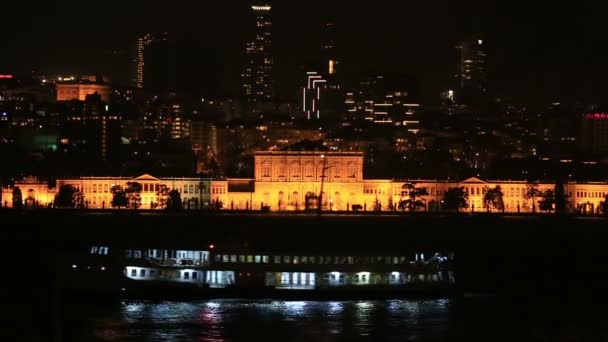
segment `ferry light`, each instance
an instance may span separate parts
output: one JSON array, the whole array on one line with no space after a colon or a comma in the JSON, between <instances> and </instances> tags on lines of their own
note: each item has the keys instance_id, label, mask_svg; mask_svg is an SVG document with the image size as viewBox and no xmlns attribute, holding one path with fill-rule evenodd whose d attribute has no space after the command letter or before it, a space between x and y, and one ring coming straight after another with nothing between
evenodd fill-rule
<instances>
[{"instance_id":1,"label":"ferry light","mask_svg":"<svg viewBox=\"0 0 608 342\"><path fill-rule=\"evenodd\" d=\"M209 249L214 249L215 247L215 245L214 244L210 244L209 247Z\"/></svg>"}]
</instances>

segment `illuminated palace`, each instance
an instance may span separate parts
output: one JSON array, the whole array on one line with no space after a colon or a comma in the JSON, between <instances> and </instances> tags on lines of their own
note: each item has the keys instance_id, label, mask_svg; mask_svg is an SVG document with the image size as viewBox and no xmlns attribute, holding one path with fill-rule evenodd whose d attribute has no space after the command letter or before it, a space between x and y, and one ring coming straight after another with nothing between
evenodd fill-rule
<instances>
[{"instance_id":1,"label":"illuminated palace","mask_svg":"<svg viewBox=\"0 0 608 342\"><path fill-rule=\"evenodd\" d=\"M372 211L398 210L398 203L409 199L403 185L414 184L416 188L426 188L428 195L418 198L424 205L420 210L439 210L445 193L449 188L463 187L468 196L468 211L485 211L483 198L486 190L499 185L502 189L505 212L532 212L532 199L524 198L529 184L524 181L486 181L474 177L462 181L438 180L373 180L363 179L363 152L270 151L256 153L254 158L255 168L253 179L163 178L144 175L135 178L113 177L83 177L75 179L59 179L53 189L33 178L17 182L14 186L20 188L25 206L50 206L59 188L63 185L72 185L83 193L87 209L110 208L112 199L111 189L115 184L125 187L129 181L142 184L141 209L158 208L157 192L162 185L179 191L185 209L219 208L229 210L299 211L318 208L319 194L323 192L321 199L323 211L345 211L349 210ZM597 213L600 204L608 193L608 183L592 183L569 182L563 185L570 209L586 213ZM2 196L3 206L12 206L12 188L4 188ZM555 189L554 183L539 183L538 192Z\"/></svg>"}]
</instances>

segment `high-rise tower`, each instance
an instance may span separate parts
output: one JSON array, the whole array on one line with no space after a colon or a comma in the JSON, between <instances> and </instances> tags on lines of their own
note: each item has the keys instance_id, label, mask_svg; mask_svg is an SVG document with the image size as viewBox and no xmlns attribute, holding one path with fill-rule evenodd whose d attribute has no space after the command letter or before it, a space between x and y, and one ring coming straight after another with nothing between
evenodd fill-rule
<instances>
[{"instance_id":1,"label":"high-rise tower","mask_svg":"<svg viewBox=\"0 0 608 342\"><path fill-rule=\"evenodd\" d=\"M459 54L459 67L457 77L459 84L459 90L456 95L459 103L461 104L473 106L485 103L487 91L487 82L485 42L480 36L474 36L469 39L462 41L457 47Z\"/></svg>"},{"instance_id":2,"label":"high-rise tower","mask_svg":"<svg viewBox=\"0 0 608 342\"><path fill-rule=\"evenodd\" d=\"M274 96L272 72L274 63L271 52L272 46L272 26L271 13L272 7L266 4L264 5L252 5L251 9L255 17L255 35L253 40L249 41L246 45L246 64L242 76L242 81L243 93L245 97L250 104L260 104L272 102Z\"/></svg>"},{"instance_id":3,"label":"high-rise tower","mask_svg":"<svg viewBox=\"0 0 608 342\"><path fill-rule=\"evenodd\" d=\"M321 47L322 53L323 64L326 71L327 75L333 75L337 72L338 68L338 62L335 49L335 25L333 21L328 21L324 27L323 38L323 42Z\"/></svg>"},{"instance_id":4,"label":"high-rise tower","mask_svg":"<svg viewBox=\"0 0 608 342\"><path fill-rule=\"evenodd\" d=\"M138 37L137 43L136 64L136 87L140 89L144 87L145 55L146 47L156 42L163 41L167 41L167 32L157 35L155 35L148 33Z\"/></svg>"}]
</instances>

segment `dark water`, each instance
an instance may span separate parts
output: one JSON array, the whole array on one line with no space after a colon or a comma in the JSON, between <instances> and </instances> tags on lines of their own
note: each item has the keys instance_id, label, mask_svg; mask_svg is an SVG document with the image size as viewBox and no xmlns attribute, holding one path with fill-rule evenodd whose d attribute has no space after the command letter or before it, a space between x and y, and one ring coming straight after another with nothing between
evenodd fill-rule
<instances>
[{"instance_id":1,"label":"dark water","mask_svg":"<svg viewBox=\"0 0 608 342\"><path fill-rule=\"evenodd\" d=\"M505 302L490 298L465 299L354 301L330 301L218 300L187 302L162 302L132 301L98 304L74 304L65 307L63 321L63 339L67 341L457 341L608 341L608 320L596 310L592 312L561 310L558 303L551 309L515 301Z\"/></svg>"}]
</instances>

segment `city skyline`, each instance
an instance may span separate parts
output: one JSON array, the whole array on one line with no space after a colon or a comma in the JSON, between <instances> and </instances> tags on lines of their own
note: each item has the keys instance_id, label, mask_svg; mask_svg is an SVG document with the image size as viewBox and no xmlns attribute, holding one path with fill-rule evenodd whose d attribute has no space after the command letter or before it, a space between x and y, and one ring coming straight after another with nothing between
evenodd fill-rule
<instances>
[{"instance_id":1,"label":"city skyline","mask_svg":"<svg viewBox=\"0 0 608 342\"><path fill-rule=\"evenodd\" d=\"M525 5L513 4L506 6L471 1L455 4L402 4L383 2L370 6L352 5L346 8L335 2L325 5L313 2L298 6L273 5L273 40L278 89L295 89L278 95L295 98L299 77L296 68L319 55L319 47L322 42L322 26L330 17L336 25L336 48L344 74L358 71L397 72L410 72L420 79L424 102L438 101L438 93L453 86L457 55L454 47L458 42L474 34L482 34L487 42L489 93L495 96L512 97L519 102L544 103L555 101L572 101L601 102L604 89L601 82L608 74L608 68L601 62L606 53L606 42L592 5L583 3L569 9L553 3L550 7L538 2ZM17 4L8 5L13 14L7 21L8 25L15 28L4 44L14 53L0 57L2 73L25 73L31 69L46 73L102 73L125 74L130 68L119 61L128 60L129 49L134 49L137 35L142 33L164 31L184 32L199 38L222 55L227 65L225 75L226 93L235 94L238 89L242 50L249 36L245 24L251 2L240 1L227 4L205 4L204 9L189 1L154 9L124 3L119 12L109 7L102 7L97 11L82 13L67 3L49 7L44 3L26 11ZM18 23L25 18L21 13L32 19L27 29Z\"/></svg>"}]
</instances>

